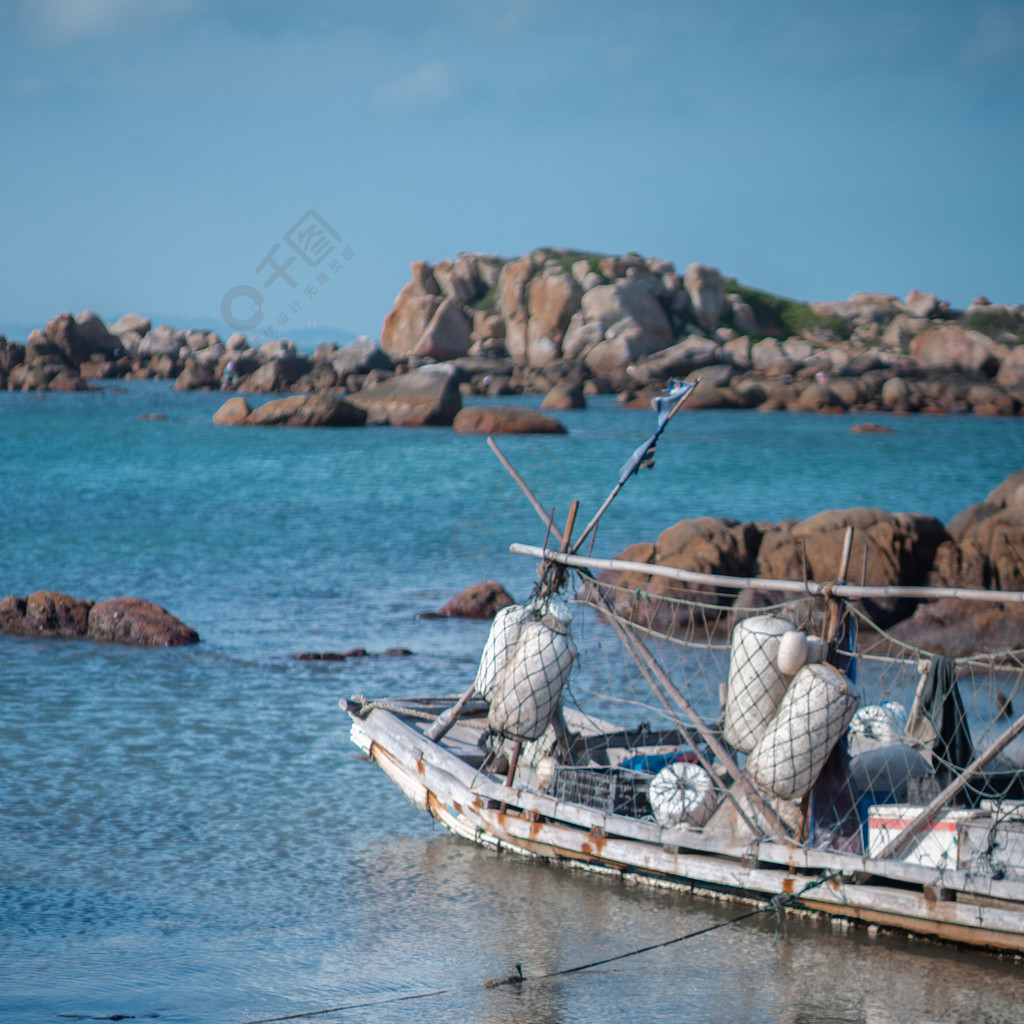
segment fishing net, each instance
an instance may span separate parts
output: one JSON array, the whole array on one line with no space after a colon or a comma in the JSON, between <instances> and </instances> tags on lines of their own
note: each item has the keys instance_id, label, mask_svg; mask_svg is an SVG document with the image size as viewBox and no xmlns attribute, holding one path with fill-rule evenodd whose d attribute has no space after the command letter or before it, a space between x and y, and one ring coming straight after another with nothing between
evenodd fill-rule
<instances>
[{"instance_id":1,"label":"fishing net","mask_svg":"<svg viewBox=\"0 0 1024 1024\"><path fill-rule=\"evenodd\" d=\"M1024 711L1024 651L952 660L896 642L853 607L831 598L811 598L744 610L726 609L725 594L659 595L587 577L579 591L574 626L579 655L571 677L557 686L564 745L551 725L535 745L534 759L554 755L553 790L558 796L615 813L737 837L788 836L805 846L877 855L943 790L954 787L905 858L934 867L1024 878L1024 732L1007 743L980 768L963 773ZM507 683L508 701L523 703L523 688Z\"/></svg>"}]
</instances>

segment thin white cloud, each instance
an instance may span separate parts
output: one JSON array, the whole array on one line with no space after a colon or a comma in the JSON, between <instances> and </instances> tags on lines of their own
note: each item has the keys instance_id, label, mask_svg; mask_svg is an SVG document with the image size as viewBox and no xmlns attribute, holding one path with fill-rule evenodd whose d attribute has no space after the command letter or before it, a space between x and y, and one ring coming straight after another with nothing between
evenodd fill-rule
<instances>
[{"instance_id":1,"label":"thin white cloud","mask_svg":"<svg viewBox=\"0 0 1024 1024\"><path fill-rule=\"evenodd\" d=\"M112 35L129 28L180 16L193 6L194 0L23 0L22 9L23 22L30 33L40 42L55 45L63 45L87 39Z\"/></svg>"},{"instance_id":2,"label":"thin white cloud","mask_svg":"<svg viewBox=\"0 0 1024 1024\"><path fill-rule=\"evenodd\" d=\"M373 107L379 113L395 116L399 116L422 112L442 107L455 96L457 90L455 74L444 60L433 60L416 69L378 87L373 94Z\"/></svg>"}]
</instances>

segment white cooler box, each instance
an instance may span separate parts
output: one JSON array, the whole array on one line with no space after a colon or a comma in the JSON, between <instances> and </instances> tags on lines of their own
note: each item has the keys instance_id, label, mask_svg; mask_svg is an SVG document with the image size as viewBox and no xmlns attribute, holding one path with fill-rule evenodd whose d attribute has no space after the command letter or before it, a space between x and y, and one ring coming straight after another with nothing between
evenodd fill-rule
<instances>
[{"instance_id":1,"label":"white cooler box","mask_svg":"<svg viewBox=\"0 0 1024 1024\"><path fill-rule=\"evenodd\" d=\"M959 866L958 852L960 843L959 830L962 824L978 817L980 812L974 809L946 809L921 833L915 846L900 859L905 861L927 867L957 870ZM916 818L923 808L918 805L887 804L870 806L868 814L868 853L870 857L875 857Z\"/></svg>"}]
</instances>

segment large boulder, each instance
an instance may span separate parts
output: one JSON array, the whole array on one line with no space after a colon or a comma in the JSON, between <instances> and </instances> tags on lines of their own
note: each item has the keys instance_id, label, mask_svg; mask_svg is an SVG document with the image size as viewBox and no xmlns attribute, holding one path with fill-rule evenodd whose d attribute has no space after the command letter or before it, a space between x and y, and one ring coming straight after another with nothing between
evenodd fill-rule
<instances>
[{"instance_id":1,"label":"large boulder","mask_svg":"<svg viewBox=\"0 0 1024 1024\"><path fill-rule=\"evenodd\" d=\"M966 657L980 653L996 653L1020 649L1024 633L1024 605L971 601L944 598L933 602L921 604L911 617L891 627L889 633L895 640L933 653L957 657Z\"/></svg>"},{"instance_id":2,"label":"large boulder","mask_svg":"<svg viewBox=\"0 0 1024 1024\"><path fill-rule=\"evenodd\" d=\"M918 334L910 341L909 354L923 367L957 367L968 370L977 370L991 376L999 368L999 359L992 340L980 332L967 329L958 323L937 323Z\"/></svg>"},{"instance_id":3,"label":"large boulder","mask_svg":"<svg viewBox=\"0 0 1024 1024\"><path fill-rule=\"evenodd\" d=\"M75 317L75 321L78 334L85 340L94 353L102 353L106 355L111 355L118 352L122 347L120 338L110 332L96 313L87 310L80 313Z\"/></svg>"},{"instance_id":4,"label":"large boulder","mask_svg":"<svg viewBox=\"0 0 1024 1024\"><path fill-rule=\"evenodd\" d=\"M836 578L840 570L841 556L848 527L854 527L853 541L847 575L848 581L874 586L906 585L915 586L924 584L937 549L947 538L946 530L935 517L903 513L891 514L872 507L825 511L799 522L774 526L763 533L758 554L757 576L772 579L801 580L823 581ZM906 617L914 606L898 599L865 599L862 604L865 612L875 621L885 626Z\"/></svg>"},{"instance_id":5,"label":"large boulder","mask_svg":"<svg viewBox=\"0 0 1024 1024\"><path fill-rule=\"evenodd\" d=\"M458 305L446 296L441 302L424 331L413 348L411 354L420 359L432 359L438 361L445 361L462 357L467 354L472 344L470 320Z\"/></svg>"},{"instance_id":6,"label":"large boulder","mask_svg":"<svg viewBox=\"0 0 1024 1024\"><path fill-rule=\"evenodd\" d=\"M143 337L138 349L138 354L143 357L150 357L164 355L176 358L185 344L185 332L168 325L160 325L152 329Z\"/></svg>"},{"instance_id":7,"label":"large boulder","mask_svg":"<svg viewBox=\"0 0 1024 1024\"><path fill-rule=\"evenodd\" d=\"M391 311L386 315L381 333L381 346L384 352L393 359L405 359L410 356L442 302L439 288L429 264L418 260L411 265L412 278L401 290Z\"/></svg>"},{"instance_id":8,"label":"large boulder","mask_svg":"<svg viewBox=\"0 0 1024 1024\"><path fill-rule=\"evenodd\" d=\"M662 532L654 544L633 544L617 556L620 560L649 563L694 572L718 575L752 576L760 537L760 531L754 524L716 517L680 521ZM618 588L610 599L618 613L648 627L672 633L696 626L707 632L714 632L725 625L725 617L733 594L701 583L686 583L661 576L630 572L604 572L599 577Z\"/></svg>"},{"instance_id":9,"label":"large boulder","mask_svg":"<svg viewBox=\"0 0 1024 1024\"><path fill-rule=\"evenodd\" d=\"M289 390L301 377L310 372L312 365L310 360L304 356L285 351L274 357L268 358L263 364L238 381L237 386L239 390L260 393L271 393Z\"/></svg>"},{"instance_id":10,"label":"large boulder","mask_svg":"<svg viewBox=\"0 0 1024 1024\"><path fill-rule=\"evenodd\" d=\"M669 346L673 339L672 328L665 310L644 281L631 278L592 288L583 295L580 313L573 317L563 341L562 350L566 358L583 360L594 374L615 377L624 375L627 367L639 359Z\"/></svg>"},{"instance_id":11,"label":"large boulder","mask_svg":"<svg viewBox=\"0 0 1024 1024\"><path fill-rule=\"evenodd\" d=\"M455 417L453 426L455 433L466 434L565 434L568 430L556 419L546 414L529 409L511 406L471 406L461 410Z\"/></svg>"},{"instance_id":12,"label":"large boulder","mask_svg":"<svg viewBox=\"0 0 1024 1024\"><path fill-rule=\"evenodd\" d=\"M686 269L684 276L684 285L689 296L693 309L697 314L701 326L707 330L713 331L717 326L725 300L724 283L718 269L692 262Z\"/></svg>"},{"instance_id":13,"label":"large boulder","mask_svg":"<svg viewBox=\"0 0 1024 1024\"><path fill-rule=\"evenodd\" d=\"M119 338L129 332L142 338L151 330L152 324L151 320L138 314L127 313L107 327L109 333Z\"/></svg>"},{"instance_id":14,"label":"large boulder","mask_svg":"<svg viewBox=\"0 0 1024 1024\"><path fill-rule=\"evenodd\" d=\"M366 411L368 423L385 423L397 426L450 426L462 406L457 369L446 364L425 366L372 385L346 397L348 402Z\"/></svg>"},{"instance_id":15,"label":"large boulder","mask_svg":"<svg viewBox=\"0 0 1024 1024\"><path fill-rule=\"evenodd\" d=\"M996 384L1004 388L1014 388L1024 384L1024 345L1018 345L1011 350L1002 361L994 379Z\"/></svg>"},{"instance_id":16,"label":"large boulder","mask_svg":"<svg viewBox=\"0 0 1024 1024\"><path fill-rule=\"evenodd\" d=\"M692 333L683 340L639 360L630 370L632 378L641 385L674 377L684 377L696 370L717 364L722 360L728 360L726 372L730 376L736 372L729 364L732 360L714 341Z\"/></svg>"},{"instance_id":17,"label":"large boulder","mask_svg":"<svg viewBox=\"0 0 1024 1024\"><path fill-rule=\"evenodd\" d=\"M343 380L351 374L363 375L375 370L390 371L394 369L394 363L371 336L359 336L355 340L329 356L331 366L338 378Z\"/></svg>"},{"instance_id":18,"label":"large boulder","mask_svg":"<svg viewBox=\"0 0 1024 1024\"><path fill-rule=\"evenodd\" d=\"M958 513L948 524L949 540L937 550L929 581L932 585L1004 590L1024 590L1024 469L1015 472L989 494L985 500Z\"/></svg>"},{"instance_id":19,"label":"large boulder","mask_svg":"<svg viewBox=\"0 0 1024 1024\"><path fill-rule=\"evenodd\" d=\"M45 333L54 353L59 354L62 359L71 366L77 367L87 360L97 349L87 335L83 333L70 313L62 313L46 324Z\"/></svg>"},{"instance_id":20,"label":"large boulder","mask_svg":"<svg viewBox=\"0 0 1024 1024\"><path fill-rule=\"evenodd\" d=\"M55 591L38 591L25 597L8 596L0 600L0 633L32 637L83 637L87 633L89 613L94 603L90 600L80 600Z\"/></svg>"},{"instance_id":21,"label":"large boulder","mask_svg":"<svg viewBox=\"0 0 1024 1024\"><path fill-rule=\"evenodd\" d=\"M529 254L518 259L507 262L501 270L497 288L499 306L505 320L505 345L509 355L519 364L526 365L528 358L528 328L529 312L527 286L534 272L534 262Z\"/></svg>"},{"instance_id":22,"label":"large boulder","mask_svg":"<svg viewBox=\"0 0 1024 1024\"><path fill-rule=\"evenodd\" d=\"M243 423L252 411L247 401L241 397L234 397L229 399L214 413L213 422L217 425L235 425Z\"/></svg>"},{"instance_id":23,"label":"large boulder","mask_svg":"<svg viewBox=\"0 0 1024 1024\"><path fill-rule=\"evenodd\" d=\"M583 291L570 273L545 274L529 280L528 291L529 320L527 326L527 344L526 363L532 366L546 366L560 358L562 353L562 342L572 316L580 307Z\"/></svg>"},{"instance_id":24,"label":"large boulder","mask_svg":"<svg viewBox=\"0 0 1024 1024\"><path fill-rule=\"evenodd\" d=\"M367 421L367 414L365 410L332 395L323 393L299 395L273 400L253 410L242 421L235 421L248 426L273 425L296 426L361 426ZM215 413L215 422L224 423L224 418L218 421Z\"/></svg>"},{"instance_id":25,"label":"large boulder","mask_svg":"<svg viewBox=\"0 0 1024 1024\"><path fill-rule=\"evenodd\" d=\"M141 646L176 646L199 643L199 635L195 630L187 626L165 609L151 602L136 598L116 598L93 605L88 616L88 636L92 639Z\"/></svg>"}]
</instances>

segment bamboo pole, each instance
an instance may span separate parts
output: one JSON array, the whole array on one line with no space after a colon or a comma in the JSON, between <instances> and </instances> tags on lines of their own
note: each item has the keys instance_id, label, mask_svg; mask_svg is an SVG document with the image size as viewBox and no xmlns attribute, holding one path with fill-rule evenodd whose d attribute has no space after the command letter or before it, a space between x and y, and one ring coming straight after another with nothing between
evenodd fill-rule
<instances>
[{"instance_id":1,"label":"bamboo pole","mask_svg":"<svg viewBox=\"0 0 1024 1024\"><path fill-rule=\"evenodd\" d=\"M603 515L612 502L625 485L626 480L619 480L579 537L571 549L573 555L579 550L587 536L595 529ZM653 440L655 442L695 388L689 388L678 400L664 421L655 433Z\"/></svg>"},{"instance_id":2,"label":"bamboo pole","mask_svg":"<svg viewBox=\"0 0 1024 1024\"><path fill-rule=\"evenodd\" d=\"M921 599L935 599L948 598L1005 603L1024 603L1024 591L998 591L955 588L901 586L862 586L774 579L737 577L702 573L651 563L642 563L619 559L603 559L558 552L514 542L509 548L512 553L556 561L574 568L592 568L662 577L684 582L705 584L714 587L737 590L748 589L794 593L815 596L824 596L830 593L853 600L861 598L903 597Z\"/></svg>"}]
</instances>

